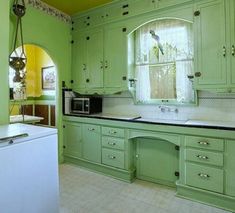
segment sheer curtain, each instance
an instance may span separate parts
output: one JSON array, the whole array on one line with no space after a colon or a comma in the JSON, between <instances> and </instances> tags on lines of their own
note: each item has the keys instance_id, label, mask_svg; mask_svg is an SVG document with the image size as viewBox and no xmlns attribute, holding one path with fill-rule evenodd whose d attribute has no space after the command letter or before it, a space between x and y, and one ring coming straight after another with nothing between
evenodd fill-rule
<instances>
[{"instance_id":1,"label":"sheer curtain","mask_svg":"<svg viewBox=\"0 0 235 213\"><path fill-rule=\"evenodd\" d=\"M175 99L179 101L184 101L192 97L192 89L190 89L191 83L186 76L193 73L193 34L192 23L176 19L161 19L144 25L137 30L135 35L136 43L136 76L137 80L136 89L136 95L139 100L144 102L151 99ZM158 42L154 39L150 33L151 29L160 39L160 45L162 45L164 54L162 54L159 48Z\"/></svg>"}]
</instances>

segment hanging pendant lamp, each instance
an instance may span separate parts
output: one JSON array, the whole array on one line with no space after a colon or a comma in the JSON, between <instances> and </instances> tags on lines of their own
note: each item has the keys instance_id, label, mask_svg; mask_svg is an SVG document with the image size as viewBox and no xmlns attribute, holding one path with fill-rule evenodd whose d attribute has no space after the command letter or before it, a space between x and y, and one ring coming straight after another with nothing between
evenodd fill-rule
<instances>
[{"instance_id":1,"label":"hanging pendant lamp","mask_svg":"<svg viewBox=\"0 0 235 213\"><path fill-rule=\"evenodd\" d=\"M26 9L24 0L15 0L13 4L13 11L17 19L16 26L16 28L14 40L13 51L9 58L9 64L11 68L15 70L15 75L13 79L14 82L21 82L23 79L20 72L22 72L24 69L26 65L27 60L26 55L24 50L23 35L22 24L22 20L21 18L25 15ZM19 37L21 50L19 51L21 52L16 51L16 49L18 37Z\"/></svg>"}]
</instances>

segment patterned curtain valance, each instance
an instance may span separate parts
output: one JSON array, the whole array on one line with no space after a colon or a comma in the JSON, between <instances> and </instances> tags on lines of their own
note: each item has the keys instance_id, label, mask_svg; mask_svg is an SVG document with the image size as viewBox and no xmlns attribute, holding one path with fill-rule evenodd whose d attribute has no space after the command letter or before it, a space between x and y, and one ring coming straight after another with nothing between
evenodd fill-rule
<instances>
[{"instance_id":1,"label":"patterned curtain valance","mask_svg":"<svg viewBox=\"0 0 235 213\"><path fill-rule=\"evenodd\" d=\"M26 0L26 3L34 7L35 8L40 10L48 14L49 15L53 16L67 23L71 23L71 17L65 13L64 13L61 11L45 3L40 0Z\"/></svg>"}]
</instances>

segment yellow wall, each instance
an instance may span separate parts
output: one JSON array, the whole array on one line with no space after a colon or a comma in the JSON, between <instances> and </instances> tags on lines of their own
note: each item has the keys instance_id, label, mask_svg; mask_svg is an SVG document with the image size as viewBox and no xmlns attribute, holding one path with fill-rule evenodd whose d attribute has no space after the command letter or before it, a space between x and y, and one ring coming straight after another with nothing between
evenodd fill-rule
<instances>
[{"instance_id":1,"label":"yellow wall","mask_svg":"<svg viewBox=\"0 0 235 213\"><path fill-rule=\"evenodd\" d=\"M27 97L39 97L43 94L41 82L41 73L42 67L53 66L54 64L52 60L48 54L41 48L37 46L33 45L25 45L25 49L27 58L26 72L27 70L26 79Z\"/></svg>"}]
</instances>

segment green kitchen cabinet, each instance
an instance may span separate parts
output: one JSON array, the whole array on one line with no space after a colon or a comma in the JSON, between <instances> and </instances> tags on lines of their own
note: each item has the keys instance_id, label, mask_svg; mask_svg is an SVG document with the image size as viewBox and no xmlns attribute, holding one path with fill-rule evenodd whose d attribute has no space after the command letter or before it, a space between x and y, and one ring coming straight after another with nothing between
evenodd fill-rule
<instances>
[{"instance_id":1,"label":"green kitchen cabinet","mask_svg":"<svg viewBox=\"0 0 235 213\"><path fill-rule=\"evenodd\" d=\"M175 150L175 145L167 141L158 139L138 138L137 141L136 155L137 159L137 173L136 171L137 178L154 182L161 183L172 186L175 186L175 181L179 178L175 175L179 170L179 151Z\"/></svg>"},{"instance_id":2,"label":"green kitchen cabinet","mask_svg":"<svg viewBox=\"0 0 235 213\"><path fill-rule=\"evenodd\" d=\"M89 31L86 36L87 50L87 54L86 56L87 60L88 78L86 79L87 87L90 88L99 88L103 87L103 71L102 67L103 55L103 31L100 29L94 29L90 31Z\"/></svg>"},{"instance_id":3,"label":"green kitchen cabinet","mask_svg":"<svg viewBox=\"0 0 235 213\"><path fill-rule=\"evenodd\" d=\"M65 156L76 157L81 157L82 151L82 124L78 123L70 122L65 122L63 126L63 131L64 149L64 154Z\"/></svg>"},{"instance_id":4,"label":"green kitchen cabinet","mask_svg":"<svg viewBox=\"0 0 235 213\"><path fill-rule=\"evenodd\" d=\"M81 93L83 92L92 94L99 90L98 94L99 93L106 93L106 94L118 92L125 90L127 90L127 44L126 27L122 25L114 25L105 27L97 28L84 32L76 31L73 36L74 37L73 52L72 66L73 86L74 90Z\"/></svg>"},{"instance_id":5,"label":"green kitchen cabinet","mask_svg":"<svg viewBox=\"0 0 235 213\"><path fill-rule=\"evenodd\" d=\"M204 166L205 165L201 165L190 163L186 163L186 183L187 185L216 192L221 193L223 193L224 177L224 173L223 169L216 168Z\"/></svg>"},{"instance_id":6,"label":"green kitchen cabinet","mask_svg":"<svg viewBox=\"0 0 235 213\"><path fill-rule=\"evenodd\" d=\"M83 131L82 150L82 154L83 158L89 161L97 163L101 163L101 146L102 148L101 141L101 136L100 132L101 132L100 126L97 125L83 124L82 133Z\"/></svg>"},{"instance_id":7,"label":"green kitchen cabinet","mask_svg":"<svg viewBox=\"0 0 235 213\"><path fill-rule=\"evenodd\" d=\"M74 90L85 89L86 87L87 71L86 46L85 34L81 33L83 34L78 33L80 34L75 34L73 37L74 42L72 48L72 70L73 88Z\"/></svg>"},{"instance_id":8,"label":"green kitchen cabinet","mask_svg":"<svg viewBox=\"0 0 235 213\"><path fill-rule=\"evenodd\" d=\"M227 141L226 142L227 144L226 148L225 161L225 165L226 179L225 184L226 182L226 187L225 191L226 195L232 196L235 197L235 156L234 152L235 148L235 141L233 140L229 140Z\"/></svg>"},{"instance_id":9,"label":"green kitchen cabinet","mask_svg":"<svg viewBox=\"0 0 235 213\"><path fill-rule=\"evenodd\" d=\"M228 27L229 31L230 29L230 33L229 35L231 39L229 46L228 46L230 58L231 60L231 64L230 62L231 70L230 68L231 73L230 74L232 83L231 81L231 83L234 88L235 86L235 1L233 0L229 0L229 6L227 12L228 16L229 14L229 19L230 21Z\"/></svg>"},{"instance_id":10,"label":"green kitchen cabinet","mask_svg":"<svg viewBox=\"0 0 235 213\"><path fill-rule=\"evenodd\" d=\"M125 25L123 24L119 24L117 25L109 25L105 28L104 33L105 31L104 42L104 59L105 57L104 64L104 86L106 90L114 88L119 88L121 91L121 88L127 88L127 37L126 32L127 30Z\"/></svg>"},{"instance_id":11,"label":"green kitchen cabinet","mask_svg":"<svg viewBox=\"0 0 235 213\"><path fill-rule=\"evenodd\" d=\"M72 47L73 56L72 61L72 67L73 87L75 91L81 89L86 89L103 88L103 31L97 28L84 32L80 33L74 33L73 40L74 38L74 43Z\"/></svg>"},{"instance_id":12,"label":"green kitchen cabinet","mask_svg":"<svg viewBox=\"0 0 235 213\"><path fill-rule=\"evenodd\" d=\"M178 4L181 4L186 3L192 1L190 0L156 0L156 6L158 9L165 8L170 6L174 6Z\"/></svg>"},{"instance_id":13,"label":"green kitchen cabinet","mask_svg":"<svg viewBox=\"0 0 235 213\"><path fill-rule=\"evenodd\" d=\"M226 64L227 56L226 29L225 6L225 0L216 0L214 1L199 1L196 5L194 14L195 28L195 64L196 62L195 71L195 78L196 76L195 87L197 89L218 89L227 87L227 68Z\"/></svg>"},{"instance_id":14,"label":"green kitchen cabinet","mask_svg":"<svg viewBox=\"0 0 235 213\"><path fill-rule=\"evenodd\" d=\"M128 11L130 15L137 15L148 12L153 11L156 7L156 2L152 0L130 0L128 3L129 8L128 8L127 12Z\"/></svg>"}]
</instances>

